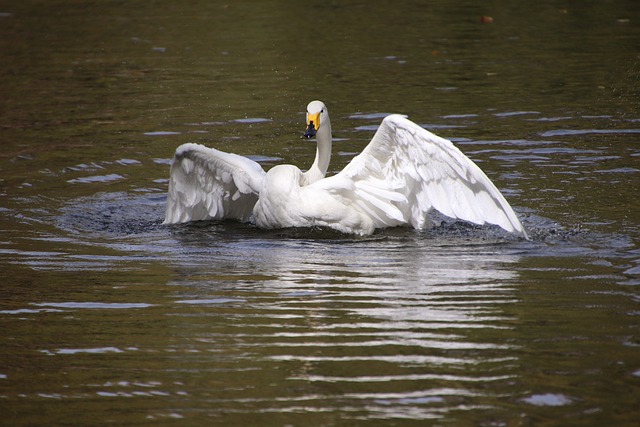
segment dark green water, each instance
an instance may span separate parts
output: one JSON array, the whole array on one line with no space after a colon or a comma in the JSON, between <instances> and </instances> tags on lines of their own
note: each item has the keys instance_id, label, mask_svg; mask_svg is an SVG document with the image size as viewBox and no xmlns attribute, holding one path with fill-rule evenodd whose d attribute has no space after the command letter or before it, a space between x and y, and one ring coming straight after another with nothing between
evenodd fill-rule
<instances>
[{"instance_id":1,"label":"dark green water","mask_svg":"<svg viewBox=\"0 0 640 427\"><path fill-rule=\"evenodd\" d=\"M637 198L640 163L640 2L629 0L566 2L369 2L61 1L0 2L0 409L2 425L238 425L242 426L355 425L511 426L550 425L635 426L640 416L640 203ZM331 110L335 138L332 171L340 170L368 141L384 113L402 113L458 145L487 172L520 215L533 240L523 241L489 230L453 223L422 232L399 228L359 239L316 230L263 231L231 222L162 227L169 160L179 143L198 142L261 160L265 167L284 162L309 167L314 147L301 139L307 102L322 99Z\"/></svg>"}]
</instances>

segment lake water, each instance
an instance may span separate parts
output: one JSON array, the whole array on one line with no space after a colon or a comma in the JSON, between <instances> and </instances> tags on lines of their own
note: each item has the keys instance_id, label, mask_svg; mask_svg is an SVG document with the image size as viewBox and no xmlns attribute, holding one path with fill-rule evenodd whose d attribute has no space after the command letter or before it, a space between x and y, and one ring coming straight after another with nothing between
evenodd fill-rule
<instances>
[{"instance_id":1,"label":"lake water","mask_svg":"<svg viewBox=\"0 0 640 427\"><path fill-rule=\"evenodd\" d=\"M391 2L193 1L189 2L47 1L0 2L0 409L3 425L220 425L231 426L364 425L505 426L554 425L635 426L640 418L640 49L640 2L629 0L569 2ZM162 226L169 162L177 145L194 141L256 159L267 168L282 162L309 167L316 150L303 138L305 105L314 98L324 100L331 111L335 142L331 172L338 171L366 145L385 113L400 113L453 142L484 169L518 212L532 240L526 242L495 230L448 222L428 230L390 229L362 239L320 230L265 231L231 221Z\"/></svg>"}]
</instances>

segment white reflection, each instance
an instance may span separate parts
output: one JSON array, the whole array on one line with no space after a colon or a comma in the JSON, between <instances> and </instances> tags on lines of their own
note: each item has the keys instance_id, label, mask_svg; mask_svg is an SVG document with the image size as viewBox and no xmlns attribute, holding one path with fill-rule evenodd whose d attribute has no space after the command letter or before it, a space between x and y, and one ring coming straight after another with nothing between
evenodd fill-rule
<instances>
[{"instance_id":1,"label":"white reflection","mask_svg":"<svg viewBox=\"0 0 640 427\"><path fill-rule=\"evenodd\" d=\"M405 388L409 393L424 383L449 384L453 389L464 387L465 383L507 382L514 378L512 368L519 362L514 347L508 343L512 325L503 308L519 303L512 290L518 274L511 267L519 261L519 256L509 253L509 244L462 242L458 245L440 240L429 240L417 232L368 240L289 240L274 248L254 253L254 262L269 269L272 279L263 282L264 289L280 296L262 306L266 317L281 312L306 316L308 328L282 326L271 335L266 343L256 336L243 339L247 348L269 347L266 358L277 363L300 363L300 368L289 380L316 383L365 383L375 387L391 382L416 385Z\"/></svg>"}]
</instances>

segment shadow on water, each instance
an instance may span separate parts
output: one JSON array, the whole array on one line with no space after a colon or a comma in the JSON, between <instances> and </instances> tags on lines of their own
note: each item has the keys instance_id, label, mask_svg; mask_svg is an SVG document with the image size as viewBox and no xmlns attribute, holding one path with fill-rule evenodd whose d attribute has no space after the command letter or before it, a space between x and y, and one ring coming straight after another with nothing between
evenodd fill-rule
<instances>
[{"instance_id":1,"label":"shadow on water","mask_svg":"<svg viewBox=\"0 0 640 427\"><path fill-rule=\"evenodd\" d=\"M609 241L611 250L631 245L630 239L623 236L592 231L580 224L565 226L551 219L532 213L520 212L519 216L530 237L529 243L495 226L488 225L480 226L466 222L453 220L435 212L430 213L430 218L436 225L421 231L403 227L378 230L372 235L363 237L343 234L330 229L316 228L300 228L273 230L262 230L249 223L241 223L234 221L202 221L173 225L163 225L166 195L162 193L131 194L118 192L114 193L99 193L94 196L68 201L59 214L53 213L52 219L63 234L90 236L113 240L124 239L134 236L154 236L160 239L169 236L188 246L209 247L234 241L253 240L269 246L284 240L299 241L307 240L338 244L368 244L397 240L422 240L434 247L463 245L496 245L529 247L533 251L526 255L535 256L535 248L545 243L551 246L560 244L578 247L586 245L607 247Z\"/></svg>"}]
</instances>

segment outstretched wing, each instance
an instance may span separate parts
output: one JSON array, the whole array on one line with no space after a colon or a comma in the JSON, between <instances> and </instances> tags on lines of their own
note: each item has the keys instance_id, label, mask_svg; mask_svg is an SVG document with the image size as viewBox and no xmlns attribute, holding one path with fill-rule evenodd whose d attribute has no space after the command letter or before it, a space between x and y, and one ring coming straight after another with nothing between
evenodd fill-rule
<instances>
[{"instance_id":1,"label":"outstretched wing","mask_svg":"<svg viewBox=\"0 0 640 427\"><path fill-rule=\"evenodd\" d=\"M242 221L247 221L258 198L265 173L259 164L247 158L237 155L223 152L197 144L188 143L178 147L171 165L165 220L164 224L180 223L196 220L219 219L236 219Z\"/></svg>"},{"instance_id":2,"label":"outstretched wing","mask_svg":"<svg viewBox=\"0 0 640 427\"><path fill-rule=\"evenodd\" d=\"M333 188L334 193L349 192L355 195L353 202L358 208L367 212L375 222L377 227L392 226L409 223L416 228L423 228L427 220L426 213L433 208L447 216L479 224L491 223L526 238L526 232L513 210L500 192L482 170L449 141L435 135L400 115L392 115L385 118L368 146L338 174L322 184L326 189Z\"/></svg>"}]
</instances>

